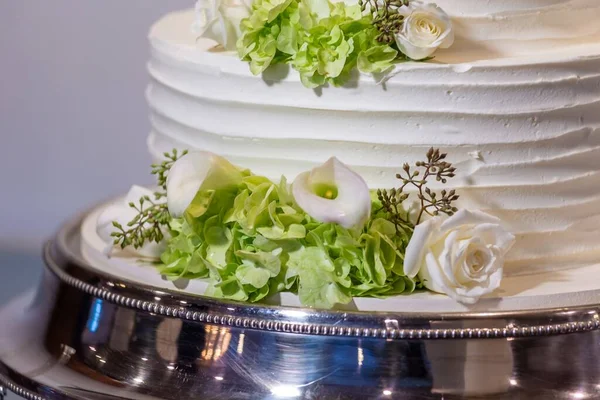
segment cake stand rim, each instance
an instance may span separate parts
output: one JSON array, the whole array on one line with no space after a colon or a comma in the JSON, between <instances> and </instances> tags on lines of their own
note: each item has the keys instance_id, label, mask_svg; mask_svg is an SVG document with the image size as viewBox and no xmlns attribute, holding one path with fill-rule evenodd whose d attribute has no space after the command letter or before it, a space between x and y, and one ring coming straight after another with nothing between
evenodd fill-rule
<instances>
[{"instance_id":1,"label":"cake stand rim","mask_svg":"<svg viewBox=\"0 0 600 400\"><path fill-rule=\"evenodd\" d=\"M588 331L600 329L600 304L529 310L453 312L442 313L424 312L377 312L329 310L253 304L217 299L155 287L129 281L93 268L68 245L68 235L80 235L78 229L89 210L64 223L52 240L48 241L44 248L43 257L48 270L66 284L100 299L123 306L165 316L220 325L271 331L332 336L370 337L388 339L415 339L508 338L551 335Z\"/></svg>"},{"instance_id":2,"label":"cake stand rim","mask_svg":"<svg viewBox=\"0 0 600 400\"><path fill-rule=\"evenodd\" d=\"M0 360L0 399L4 399L7 395L7 390L27 400L45 400L48 399L37 392L33 386L39 385L32 380L19 373L14 371ZM21 379L26 380L25 384L20 384L14 381L10 376L15 375ZM53 391L55 389L47 388Z\"/></svg>"}]
</instances>

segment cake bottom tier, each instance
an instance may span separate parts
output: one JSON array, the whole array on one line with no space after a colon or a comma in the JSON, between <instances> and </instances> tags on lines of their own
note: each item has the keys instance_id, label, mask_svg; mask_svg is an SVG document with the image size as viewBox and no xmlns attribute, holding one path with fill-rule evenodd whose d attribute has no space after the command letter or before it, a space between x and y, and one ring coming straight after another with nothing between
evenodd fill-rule
<instances>
[{"instance_id":1,"label":"cake bottom tier","mask_svg":"<svg viewBox=\"0 0 600 400\"><path fill-rule=\"evenodd\" d=\"M600 300L600 264L587 264L580 266L575 265L564 267L560 269L528 274L523 271L537 271L536 267L523 269L517 274L505 274L501 287L495 292L483 298L474 305L464 305L446 296L428 292L422 292L382 299L370 298L356 298L349 304L338 308L349 311L420 312L444 313L465 312L516 311L599 304ZM81 253L86 262L95 270L101 273L113 275L131 282L164 290L169 290L192 295L204 295L208 285L203 279L170 281L159 274L157 269L150 263L141 261L136 257L121 253L108 258L105 251L106 245L96 232L96 222L100 214L111 202L98 207L85 216L79 228L81 237ZM291 293L283 293L267 298L266 304L296 307L302 306L298 297Z\"/></svg>"}]
</instances>

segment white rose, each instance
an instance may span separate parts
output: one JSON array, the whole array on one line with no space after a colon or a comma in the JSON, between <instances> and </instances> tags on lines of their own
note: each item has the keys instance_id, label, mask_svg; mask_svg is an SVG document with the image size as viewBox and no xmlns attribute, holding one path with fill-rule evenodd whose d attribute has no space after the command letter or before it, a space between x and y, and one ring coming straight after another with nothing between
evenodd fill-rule
<instances>
[{"instance_id":1,"label":"white rose","mask_svg":"<svg viewBox=\"0 0 600 400\"><path fill-rule=\"evenodd\" d=\"M418 274L426 287L435 292L446 294L457 301L468 304L473 304L482 296L492 292L499 287L502 277L505 256L514 243L516 237L501 227L499 219L479 211L461 210L451 217L435 217L418 225L406 250L404 267L407 276L414 277Z\"/></svg>"},{"instance_id":2,"label":"white rose","mask_svg":"<svg viewBox=\"0 0 600 400\"><path fill-rule=\"evenodd\" d=\"M164 202L164 199L156 200L152 191L143 187L134 185L123 200L110 205L99 215L97 222L96 229L97 233L106 244L105 253L109 255L115 249L114 242L114 238L111 234L117 231L112 222L119 222L124 228L139 212L129 206L129 203L139 204L140 197L148 196L154 201L158 203ZM162 231L166 238L160 243L152 242L147 241L143 246L137 249L131 246L126 248L125 252L136 256L154 259L159 258L166 248L166 240L169 235L166 228Z\"/></svg>"},{"instance_id":3,"label":"white rose","mask_svg":"<svg viewBox=\"0 0 600 400\"><path fill-rule=\"evenodd\" d=\"M413 60L421 60L431 56L438 48L448 48L454 43L454 34L450 17L440 8L435 4L424 4L420 2L412 2L410 9L410 13L406 18L403 24L401 31L395 35L396 42L400 51Z\"/></svg>"},{"instance_id":4,"label":"white rose","mask_svg":"<svg viewBox=\"0 0 600 400\"><path fill-rule=\"evenodd\" d=\"M196 4L196 19L193 25L193 31L199 35L213 40L220 44L227 50L232 51L236 49L236 42L241 34L240 24L242 19L250 17L252 0L199 0Z\"/></svg>"}]
</instances>

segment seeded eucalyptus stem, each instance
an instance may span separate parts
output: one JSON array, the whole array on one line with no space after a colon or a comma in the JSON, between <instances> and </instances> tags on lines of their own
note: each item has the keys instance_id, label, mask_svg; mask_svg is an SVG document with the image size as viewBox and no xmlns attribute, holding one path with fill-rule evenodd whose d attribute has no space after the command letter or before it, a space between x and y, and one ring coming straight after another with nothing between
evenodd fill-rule
<instances>
[{"instance_id":1,"label":"seeded eucalyptus stem","mask_svg":"<svg viewBox=\"0 0 600 400\"><path fill-rule=\"evenodd\" d=\"M431 178L435 178L439 182L445 184L449 178L454 178L456 169L450 162L445 161L447 154L441 153L439 149L430 148L426 156L428 160L415 163L416 170L412 170L408 163L403 164L403 171L395 176L403 183L400 187L389 190L378 190L377 194L384 210L388 213L390 221L394 223L397 231L413 226L402 207L402 203L408 199L411 194L403 192L408 185L412 186L417 189L417 196L420 202L420 207L415 225L419 224L425 214L436 216L441 213L449 215L453 215L458 210L452 203L460 198L454 190L443 190L438 194L426 186Z\"/></svg>"},{"instance_id":2,"label":"seeded eucalyptus stem","mask_svg":"<svg viewBox=\"0 0 600 400\"><path fill-rule=\"evenodd\" d=\"M158 164L152 164L151 166L153 175L156 175L157 179L158 186L162 188L162 192L156 192L155 195L157 195L156 200L166 196L166 191L167 177L168 173L175 162L180 158L188 154L187 150L182 151L180 155L177 149L173 149L171 153L166 152L162 155L166 158L162 163Z\"/></svg>"},{"instance_id":3,"label":"seeded eucalyptus stem","mask_svg":"<svg viewBox=\"0 0 600 400\"><path fill-rule=\"evenodd\" d=\"M164 235L163 231L171 221L171 217L166 203L157 201L166 197L167 183L168 174L174 163L180 158L187 154L187 150L180 153L174 148L171 153L164 153L165 160L159 164L154 164L151 166L153 175L157 176L157 183L160 188L159 191L154 192L154 201L148 196L141 197L137 203L131 202L128 206L136 210L137 214L125 227L114 220L113 225L117 230L110 235L114 238L114 244L122 248L132 246L137 249L143 246L147 241L159 243L164 239Z\"/></svg>"},{"instance_id":4,"label":"seeded eucalyptus stem","mask_svg":"<svg viewBox=\"0 0 600 400\"><path fill-rule=\"evenodd\" d=\"M129 203L130 207L136 210L139 213L124 227L119 223L113 220L113 225L117 230L110 235L115 238L114 244L124 248L131 246L138 248L142 247L146 241L160 243L164 238L163 229L171 220L166 204L162 203L156 203L148 196L143 196L137 204L133 202Z\"/></svg>"},{"instance_id":5,"label":"seeded eucalyptus stem","mask_svg":"<svg viewBox=\"0 0 600 400\"><path fill-rule=\"evenodd\" d=\"M393 43L394 39L394 34L399 32L401 30L404 19L404 15L400 14L398 9L409 5L410 0L359 0L362 12L367 12L371 14L373 19L372 24L380 33L377 37L377 41L388 44Z\"/></svg>"},{"instance_id":6,"label":"seeded eucalyptus stem","mask_svg":"<svg viewBox=\"0 0 600 400\"><path fill-rule=\"evenodd\" d=\"M430 148L427 154L427 162L417 162L416 167L424 168L424 172L420 180L410 179L407 181L418 189L418 197L421 203L421 207L416 224L420 223L424 213L434 216L444 213L448 215L453 215L458 209L452 206L452 202L456 201L459 197L454 190L447 191L442 189L439 198L436 193L432 191L426 186L429 178L435 176L436 180L444 184L447 183L447 179L455 176L456 169L449 163L445 161L447 154L441 153L439 149ZM410 169L406 163L403 170L410 176ZM400 174L396 174L397 179L407 180ZM415 177L419 175L419 171L415 171L416 173Z\"/></svg>"}]
</instances>

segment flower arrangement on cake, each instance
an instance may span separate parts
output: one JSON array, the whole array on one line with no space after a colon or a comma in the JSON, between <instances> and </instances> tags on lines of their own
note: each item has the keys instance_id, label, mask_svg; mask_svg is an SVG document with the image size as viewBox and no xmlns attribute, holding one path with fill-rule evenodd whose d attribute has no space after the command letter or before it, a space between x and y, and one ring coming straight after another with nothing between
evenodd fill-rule
<instances>
[{"instance_id":1,"label":"flower arrangement on cake","mask_svg":"<svg viewBox=\"0 0 600 400\"><path fill-rule=\"evenodd\" d=\"M460 196L453 190L433 190L430 184L435 179L442 186L455 176L455 168L438 149L431 148L420 163L405 165L397 175L397 188L370 190L364 179L336 158L298 175L290 185L283 176L278 183L239 167L220 156L206 152L165 153L165 161L152 167L160 189L156 192L134 186L122 204L113 205L100 216L97 233L109 244L109 252L116 248L156 262L158 273L169 279L207 279L207 296L257 303L279 292L294 292L305 306L328 308L351 302L353 297L386 297L428 290L446 295L468 305L498 288L502 278L504 259L515 239L496 218L476 210L460 210L454 205ZM413 0L365 0L337 2L328 0L199 0L196 6L194 30L198 35L215 40L220 50L236 52L256 76L275 64L285 64L297 71L304 86L311 88L327 85L343 86L354 73L385 74L398 62L430 60L438 48L449 48L455 39L449 15L436 5Z\"/></svg>"},{"instance_id":2,"label":"flower arrangement on cake","mask_svg":"<svg viewBox=\"0 0 600 400\"><path fill-rule=\"evenodd\" d=\"M251 72L258 75L273 64L286 64L298 72L302 82L308 89L327 84L338 86L344 85L355 71L378 74L388 72L398 61L430 59L437 49L450 47L455 42L451 19L439 6L412 0L365 0L337 2L324 0L199 0L196 7L197 18L193 28L197 34L214 40L226 50L237 50L240 58L249 63Z\"/></svg>"},{"instance_id":3,"label":"flower arrangement on cake","mask_svg":"<svg viewBox=\"0 0 600 400\"><path fill-rule=\"evenodd\" d=\"M295 292L303 305L324 308L349 303L353 297L383 297L408 294L424 289L445 294L462 303L471 304L499 287L502 276L504 257L514 242L514 236L505 230L498 219L479 211L459 210L453 204L459 197L454 190L435 192L428 185L432 179L444 184L455 175L455 168L446 159L447 155L433 148L428 151L424 160L412 166L406 163L397 175L398 188L370 190L362 177L335 158L297 176L291 185L282 177L279 183L234 165L222 157L208 152L165 153L166 161L152 167L158 181L158 192L134 186L125 201L107 208L98 220L98 234L107 242L109 252L119 249L156 262L157 272L170 279L206 279L209 283L206 295L239 301L258 302L279 292Z\"/></svg>"}]
</instances>

